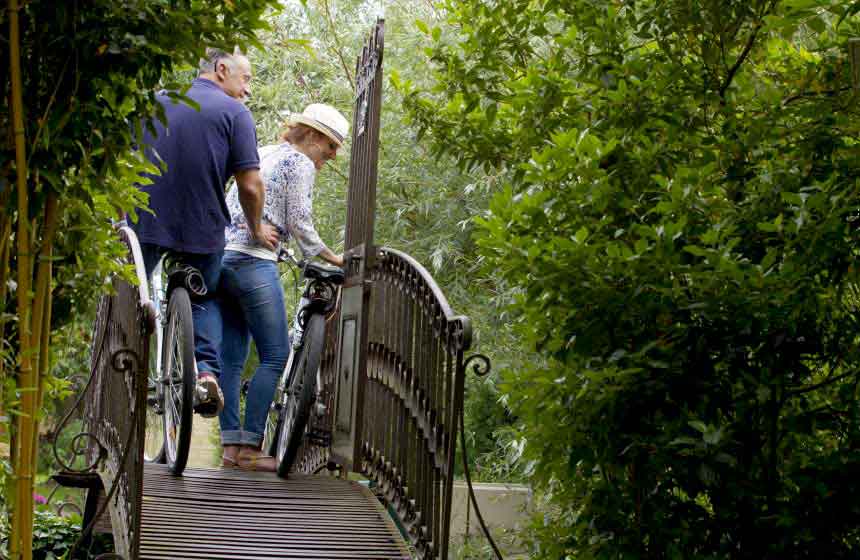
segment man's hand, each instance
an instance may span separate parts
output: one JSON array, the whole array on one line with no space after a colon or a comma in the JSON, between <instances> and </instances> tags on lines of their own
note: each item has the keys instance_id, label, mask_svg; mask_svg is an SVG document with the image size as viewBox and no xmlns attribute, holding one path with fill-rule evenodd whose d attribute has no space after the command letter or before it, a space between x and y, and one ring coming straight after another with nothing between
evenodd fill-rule
<instances>
[{"instance_id":1,"label":"man's hand","mask_svg":"<svg viewBox=\"0 0 860 560\"><path fill-rule=\"evenodd\" d=\"M276 228L270 224L260 223L256 231L251 232L254 239L266 248L274 252L280 240L280 236Z\"/></svg>"}]
</instances>

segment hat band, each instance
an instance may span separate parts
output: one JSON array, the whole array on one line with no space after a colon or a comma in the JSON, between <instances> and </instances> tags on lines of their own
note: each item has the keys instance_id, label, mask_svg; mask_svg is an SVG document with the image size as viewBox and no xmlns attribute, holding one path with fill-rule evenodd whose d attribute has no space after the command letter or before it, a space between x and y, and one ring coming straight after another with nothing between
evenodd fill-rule
<instances>
[{"instance_id":1,"label":"hat band","mask_svg":"<svg viewBox=\"0 0 860 560\"><path fill-rule=\"evenodd\" d=\"M316 119L311 119L325 129L323 132L328 131L338 142L342 144L344 140L343 136L335 130L324 123Z\"/></svg>"}]
</instances>

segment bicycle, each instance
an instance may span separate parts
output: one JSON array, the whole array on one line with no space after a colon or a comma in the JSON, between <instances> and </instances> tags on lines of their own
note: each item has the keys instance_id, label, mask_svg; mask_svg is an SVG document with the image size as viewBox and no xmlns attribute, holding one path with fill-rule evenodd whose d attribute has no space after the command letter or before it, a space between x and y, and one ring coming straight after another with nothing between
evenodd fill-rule
<instances>
[{"instance_id":1,"label":"bicycle","mask_svg":"<svg viewBox=\"0 0 860 560\"><path fill-rule=\"evenodd\" d=\"M196 383L196 375L191 296L199 297L206 294L206 287L201 274L195 268L171 261L167 256L156 265L150 279L150 293L156 312L156 328L154 333L155 351L150 351L150 362L148 370L148 382L146 428L144 447L144 461L165 463L174 475L181 475L187 463L189 453L193 419L193 400Z\"/></svg>"},{"instance_id":2,"label":"bicycle","mask_svg":"<svg viewBox=\"0 0 860 560\"><path fill-rule=\"evenodd\" d=\"M314 405L318 416L323 416L326 410L321 398L320 365L323 350L326 320L337 304L338 291L344 280L342 268L316 263L296 260L291 251L282 251L278 255L279 262L288 262L302 271L305 284L294 322L292 347L287 364L279 380L266 423L262 448L277 459L277 475L285 479L294 465L300 446L305 439L309 418ZM325 442L327 434L314 434L315 439Z\"/></svg>"}]
</instances>

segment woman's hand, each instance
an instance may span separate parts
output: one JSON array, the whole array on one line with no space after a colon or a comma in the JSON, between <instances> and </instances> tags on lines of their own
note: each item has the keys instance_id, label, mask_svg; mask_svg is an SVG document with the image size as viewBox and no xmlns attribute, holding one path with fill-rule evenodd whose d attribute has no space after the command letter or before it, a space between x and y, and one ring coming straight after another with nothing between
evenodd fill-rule
<instances>
[{"instance_id":1,"label":"woman's hand","mask_svg":"<svg viewBox=\"0 0 860 560\"><path fill-rule=\"evenodd\" d=\"M280 240L280 235L275 227L266 223L260 223L256 230L252 231L252 235L255 240L266 248L274 252Z\"/></svg>"}]
</instances>

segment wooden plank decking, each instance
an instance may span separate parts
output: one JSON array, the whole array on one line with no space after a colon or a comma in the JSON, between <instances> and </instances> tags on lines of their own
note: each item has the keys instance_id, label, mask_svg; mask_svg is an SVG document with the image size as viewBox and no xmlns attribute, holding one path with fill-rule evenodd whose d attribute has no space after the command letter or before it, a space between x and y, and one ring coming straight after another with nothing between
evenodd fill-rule
<instances>
[{"instance_id":1,"label":"wooden plank decking","mask_svg":"<svg viewBox=\"0 0 860 560\"><path fill-rule=\"evenodd\" d=\"M230 469L187 469L182 477L173 477L163 465L147 465L145 470L140 555L140 560L305 558L310 559L410 559L408 548L390 518L369 490L357 483L325 476L308 476L296 475L288 480L279 479L274 474L247 472Z\"/></svg>"}]
</instances>

